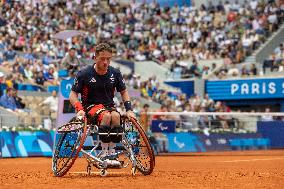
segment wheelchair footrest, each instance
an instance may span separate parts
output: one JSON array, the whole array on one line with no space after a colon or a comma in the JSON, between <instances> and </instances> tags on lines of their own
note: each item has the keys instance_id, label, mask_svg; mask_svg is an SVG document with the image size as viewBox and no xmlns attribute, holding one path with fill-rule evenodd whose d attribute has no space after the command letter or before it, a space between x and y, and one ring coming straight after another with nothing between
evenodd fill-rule
<instances>
[{"instance_id":1,"label":"wheelchair footrest","mask_svg":"<svg viewBox=\"0 0 284 189\"><path fill-rule=\"evenodd\" d=\"M108 126L99 126L98 130L98 134L103 143L107 143L111 142L118 143L122 140L122 136L121 135L123 132L123 128L120 126L116 126L112 127Z\"/></svg>"},{"instance_id":2,"label":"wheelchair footrest","mask_svg":"<svg viewBox=\"0 0 284 189\"><path fill-rule=\"evenodd\" d=\"M125 161L110 160L106 160L107 162L107 168L115 169L119 169L123 168L124 162Z\"/></svg>"}]
</instances>

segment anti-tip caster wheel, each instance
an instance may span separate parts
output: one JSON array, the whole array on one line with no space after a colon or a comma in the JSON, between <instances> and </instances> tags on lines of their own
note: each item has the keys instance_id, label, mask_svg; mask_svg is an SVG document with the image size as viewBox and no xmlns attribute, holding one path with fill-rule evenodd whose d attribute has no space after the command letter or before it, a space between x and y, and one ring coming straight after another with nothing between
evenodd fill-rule
<instances>
[{"instance_id":1,"label":"anti-tip caster wheel","mask_svg":"<svg viewBox=\"0 0 284 189\"><path fill-rule=\"evenodd\" d=\"M88 175L91 175L91 165L88 165L87 167L87 171L86 169Z\"/></svg>"},{"instance_id":2,"label":"anti-tip caster wheel","mask_svg":"<svg viewBox=\"0 0 284 189\"><path fill-rule=\"evenodd\" d=\"M100 174L100 176L104 177L107 176L108 173L107 170L103 169L101 169Z\"/></svg>"},{"instance_id":3,"label":"anti-tip caster wheel","mask_svg":"<svg viewBox=\"0 0 284 189\"><path fill-rule=\"evenodd\" d=\"M132 177L133 176L137 175L136 174L136 167L132 167L131 170Z\"/></svg>"}]
</instances>

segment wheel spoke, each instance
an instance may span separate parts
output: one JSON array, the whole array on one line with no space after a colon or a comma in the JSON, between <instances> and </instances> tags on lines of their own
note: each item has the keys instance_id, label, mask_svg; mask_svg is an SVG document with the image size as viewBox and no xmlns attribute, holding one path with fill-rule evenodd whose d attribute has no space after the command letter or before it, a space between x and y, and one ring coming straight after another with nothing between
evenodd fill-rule
<instances>
[{"instance_id":1,"label":"wheel spoke","mask_svg":"<svg viewBox=\"0 0 284 189\"><path fill-rule=\"evenodd\" d=\"M80 126L85 130L79 129L81 130L74 130L66 132L61 132L57 133L58 140L57 140L54 153L53 156L53 171L56 177L57 176L63 176L70 169L77 157L84 143L86 136L87 128L85 123L84 125L86 126Z\"/></svg>"},{"instance_id":2,"label":"wheel spoke","mask_svg":"<svg viewBox=\"0 0 284 189\"><path fill-rule=\"evenodd\" d=\"M153 170L154 166L154 156L148 139L141 127L139 123L137 121L133 119L134 120L124 122L126 126L124 127L128 128L126 135L128 140L131 144L132 150L134 154L135 158L137 162L137 167L139 171L145 175L151 174Z\"/></svg>"}]
</instances>

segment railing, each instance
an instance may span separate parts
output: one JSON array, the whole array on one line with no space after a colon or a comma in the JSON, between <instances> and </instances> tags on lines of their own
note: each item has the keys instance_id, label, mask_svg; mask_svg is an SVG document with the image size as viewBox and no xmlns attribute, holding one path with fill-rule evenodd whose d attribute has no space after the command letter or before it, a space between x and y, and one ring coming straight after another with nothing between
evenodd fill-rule
<instances>
[{"instance_id":1,"label":"railing","mask_svg":"<svg viewBox=\"0 0 284 189\"><path fill-rule=\"evenodd\" d=\"M277 120L284 121L284 113L278 112L267 113L261 112L253 112L255 113L247 112L190 112L147 112L148 117L152 117L150 127L145 126L147 130L151 129L150 130L170 132L174 130L176 132L187 132L191 131L196 132L204 132L208 134L210 132L230 132L239 133L256 132L258 122L265 121L272 121ZM171 120L175 123L170 123ZM175 128L169 128L173 126ZM143 122L143 117L141 121Z\"/></svg>"},{"instance_id":2,"label":"railing","mask_svg":"<svg viewBox=\"0 0 284 189\"><path fill-rule=\"evenodd\" d=\"M55 128L55 125L56 117L50 116L42 116L38 115L17 113L18 114L13 115L9 114L1 114L0 117L0 130L3 131L7 131L26 130L51 130Z\"/></svg>"}]
</instances>

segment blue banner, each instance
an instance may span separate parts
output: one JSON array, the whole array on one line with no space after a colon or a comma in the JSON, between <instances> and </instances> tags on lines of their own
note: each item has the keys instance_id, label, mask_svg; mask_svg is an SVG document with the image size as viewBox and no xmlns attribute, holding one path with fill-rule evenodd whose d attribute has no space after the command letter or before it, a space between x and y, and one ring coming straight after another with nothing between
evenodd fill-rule
<instances>
[{"instance_id":1,"label":"blue banner","mask_svg":"<svg viewBox=\"0 0 284 189\"><path fill-rule=\"evenodd\" d=\"M284 98L284 78L276 78L272 79L255 79L237 80L233 80L211 81L206 81L206 91L212 99L217 100L228 100L251 99L263 99L280 98Z\"/></svg>"},{"instance_id":2,"label":"blue banner","mask_svg":"<svg viewBox=\"0 0 284 189\"><path fill-rule=\"evenodd\" d=\"M213 133L208 136L207 136L203 134L197 134L198 138L201 140L204 145L206 149L206 151L222 151L235 150L256 149L260 149L269 148L269 141L265 144L266 143L259 144L259 140L263 139L261 135L262 134L256 133L236 134L232 133L222 134Z\"/></svg>"},{"instance_id":3,"label":"blue banner","mask_svg":"<svg viewBox=\"0 0 284 189\"><path fill-rule=\"evenodd\" d=\"M42 156L52 156L53 140L53 138L54 132L31 132L23 131L21 132L1 132L0 139L1 140L0 144L2 157L21 157Z\"/></svg>"},{"instance_id":4,"label":"blue banner","mask_svg":"<svg viewBox=\"0 0 284 189\"><path fill-rule=\"evenodd\" d=\"M257 124L257 131L261 133L263 137L268 138L270 139L272 148L284 148L284 121L259 121Z\"/></svg>"},{"instance_id":5,"label":"blue banner","mask_svg":"<svg viewBox=\"0 0 284 189\"><path fill-rule=\"evenodd\" d=\"M177 123L173 120L153 120L152 123L152 132L158 132L173 133L175 132L176 124Z\"/></svg>"},{"instance_id":6,"label":"blue banner","mask_svg":"<svg viewBox=\"0 0 284 189\"><path fill-rule=\"evenodd\" d=\"M241 150L255 149L253 150L260 149L266 149L270 148L270 138L263 138L260 133L249 133L235 134L231 133L225 134L221 134L213 133L208 136L203 134L183 133L154 133L155 140L152 139L151 142L153 146L157 153L174 152L172 153L179 152L195 152L218 151Z\"/></svg>"},{"instance_id":7,"label":"blue banner","mask_svg":"<svg viewBox=\"0 0 284 189\"><path fill-rule=\"evenodd\" d=\"M73 84L74 83L74 79L70 79L68 80L62 80L60 86L60 91L63 97L68 99L69 97L70 92Z\"/></svg>"},{"instance_id":8,"label":"blue banner","mask_svg":"<svg viewBox=\"0 0 284 189\"><path fill-rule=\"evenodd\" d=\"M188 81L168 81L164 82L164 83L169 85L180 89L183 94L184 92L187 96L188 97L192 96L194 93L194 81L192 80Z\"/></svg>"},{"instance_id":9,"label":"blue banner","mask_svg":"<svg viewBox=\"0 0 284 189\"><path fill-rule=\"evenodd\" d=\"M150 140L156 152L194 152L217 151L257 149L267 149L271 147L276 148L284 148L284 127L283 122L279 124L279 122L261 122L258 126L260 133L234 134L215 134L213 133L208 136L203 134L183 133L154 133L154 136ZM49 132L0 132L0 157L21 157L44 156L52 156L53 141L54 137L54 131ZM72 135L68 136L72 138ZM85 145L87 145L86 141ZM61 155L67 154L65 153Z\"/></svg>"},{"instance_id":10,"label":"blue banner","mask_svg":"<svg viewBox=\"0 0 284 189\"><path fill-rule=\"evenodd\" d=\"M168 147L168 152L202 152L206 151L204 144L203 144L202 140L199 139L197 135L189 133L170 133L172 134L167 134L169 144Z\"/></svg>"}]
</instances>

